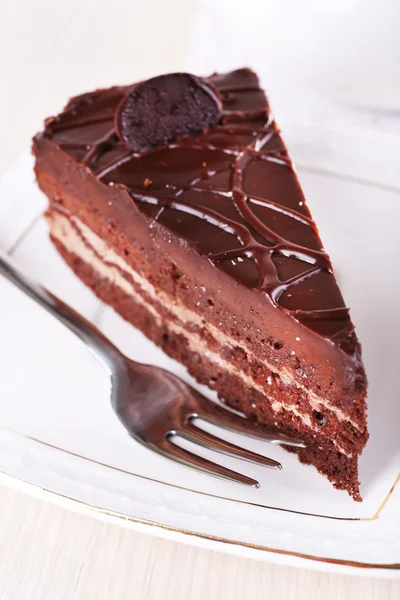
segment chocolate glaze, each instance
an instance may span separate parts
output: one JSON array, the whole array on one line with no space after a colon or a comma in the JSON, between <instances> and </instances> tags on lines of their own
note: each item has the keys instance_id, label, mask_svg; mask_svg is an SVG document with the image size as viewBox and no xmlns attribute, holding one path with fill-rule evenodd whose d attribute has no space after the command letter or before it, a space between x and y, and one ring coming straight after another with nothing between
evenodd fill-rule
<instances>
[{"instance_id":1,"label":"chocolate glaze","mask_svg":"<svg viewBox=\"0 0 400 600\"><path fill-rule=\"evenodd\" d=\"M150 229L157 222L188 241L214 265L291 315L319 334L332 339L348 353L358 357L359 347L348 312L334 277L329 257L324 251L288 154L256 75L247 68L222 75L213 75L207 80L218 89L223 103L223 121L201 133L184 136L177 141L150 151L129 151L116 133L114 125L116 110L131 88L114 87L73 98L58 117L47 120L43 135L49 137L78 162L83 163L105 184L126 186L138 207L148 217Z\"/></svg>"}]
</instances>

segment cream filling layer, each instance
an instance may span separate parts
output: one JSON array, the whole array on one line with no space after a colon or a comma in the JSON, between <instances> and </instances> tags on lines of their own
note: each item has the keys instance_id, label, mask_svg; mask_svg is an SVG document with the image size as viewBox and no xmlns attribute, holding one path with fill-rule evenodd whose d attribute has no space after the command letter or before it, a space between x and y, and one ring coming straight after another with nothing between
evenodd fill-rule
<instances>
[{"instance_id":1,"label":"cream filling layer","mask_svg":"<svg viewBox=\"0 0 400 600\"><path fill-rule=\"evenodd\" d=\"M206 329L220 344L232 347L239 346L255 361L255 355L246 345L231 338L219 330L212 324L204 324L201 317L161 291L156 290L152 284L133 269L88 227L75 217L66 217L59 213L55 217L54 212L51 216L51 233L70 252L78 256L95 270L102 277L107 279L126 293L133 297L151 313L159 326L163 320L161 316L154 306L148 304L145 300L125 277L120 273L119 268L129 274L132 278L150 297L163 306L183 323L195 323ZM265 390L260 386L248 375L240 371L218 354L210 350L206 342L196 333L187 331L183 326L171 321L166 324L170 330L186 338L190 348L193 352L200 352L210 360L229 372L242 379L246 385L255 389L265 396ZM293 385L302 390L309 396L310 404L318 410L322 407L335 413L338 419L353 422L340 411L294 380L289 371L285 368L278 373L280 378L285 385ZM296 405L284 403L268 394L272 401L272 408L274 412L288 411L301 420L306 426L314 431L319 432L318 426L313 424L308 414L300 413ZM348 456L352 456L342 449L338 443L334 441L339 450ZM265 365L272 371L277 371L276 366ZM81 237L93 248L95 252L83 243ZM75 230L69 220L73 222L80 235ZM357 424L353 425L358 428Z\"/></svg>"}]
</instances>

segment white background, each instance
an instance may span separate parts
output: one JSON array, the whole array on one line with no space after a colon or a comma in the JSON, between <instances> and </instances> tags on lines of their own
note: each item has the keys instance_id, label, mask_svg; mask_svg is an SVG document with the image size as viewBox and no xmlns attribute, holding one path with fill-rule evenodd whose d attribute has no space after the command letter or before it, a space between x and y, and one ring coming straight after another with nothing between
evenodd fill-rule
<instances>
[{"instance_id":1,"label":"white background","mask_svg":"<svg viewBox=\"0 0 400 600\"><path fill-rule=\"evenodd\" d=\"M176 544L95 521L46 504L0 487L0 599L70 599L175 598L179 599L248 598L308 598L370 599L400 598L400 583L368 580L277 567ZM0 40L1 90L0 101L0 130L2 134L0 150L0 174L29 147L31 135L39 128L44 117L57 112L70 95L114 83L128 82L157 73L185 68L191 41L191 28L195 23L199 8L198 3L173 1L156 3L148 2L91 0L62 2L16 0L1 7Z\"/></svg>"}]
</instances>

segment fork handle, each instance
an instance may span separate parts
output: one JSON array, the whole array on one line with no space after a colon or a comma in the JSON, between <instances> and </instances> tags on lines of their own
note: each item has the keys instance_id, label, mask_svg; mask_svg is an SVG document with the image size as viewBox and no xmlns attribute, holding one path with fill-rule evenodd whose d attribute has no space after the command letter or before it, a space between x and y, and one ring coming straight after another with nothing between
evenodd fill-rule
<instances>
[{"instance_id":1,"label":"fork handle","mask_svg":"<svg viewBox=\"0 0 400 600\"><path fill-rule=\"evenodd\" d=\"M81 315L41 285L24 274L6 254L0 250L0 273L4 276L12 283L56 318L80 338L89 348L92 352L107 368L111 372L115 371L116 367L121 360L122 356L119 350L93 325Z\"/></svg>"}]
</instances>

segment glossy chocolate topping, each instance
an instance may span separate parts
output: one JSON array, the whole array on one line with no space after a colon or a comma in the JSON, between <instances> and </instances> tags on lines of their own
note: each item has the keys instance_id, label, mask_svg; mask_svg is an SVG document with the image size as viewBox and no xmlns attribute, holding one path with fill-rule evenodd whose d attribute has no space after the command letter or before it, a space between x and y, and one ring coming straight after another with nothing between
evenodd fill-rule
<instances>
[{"instance_id":1,"label":"glossy chocolate topping","mask_svg":"<svg viewBox=\"0 0 400 600\"><path fill-rule=\"evenodd\" d=\"M187 73L174 73L156 77L135 85L120 104L116 111L115 120L116 132L127 148L138 151L150 150L160 145L166 145L185 135L204 131L207 127L214 126L220 121L222 110L222 105L218 91L211 83Z\"/></svg>"},{"instance_id":2,"label":"glossy chocolate topping","mask_svg":"<svg viewBox=\"0 0 400 600\"><path fill-rule=\"evenodd\" d=\"M219 90L223 104L222 122L200 133L183 136L177 141L150 151L129 150L118 136L114 126L117 109L132 87L116 87L75 97L58 117L47 120L44 135L49 137L78 162L85 164L105 185L126 185L139 209L148 217L149 227L154 227L155 221L190 242L218 268L286 311L313 330L335 341L346 351L352 354L358 347L349 316L333 274L329 258L324 251L284 144L256 75L246 68L223 75L213 75L207 80Z\"/></svg>"}]
</instances>

